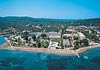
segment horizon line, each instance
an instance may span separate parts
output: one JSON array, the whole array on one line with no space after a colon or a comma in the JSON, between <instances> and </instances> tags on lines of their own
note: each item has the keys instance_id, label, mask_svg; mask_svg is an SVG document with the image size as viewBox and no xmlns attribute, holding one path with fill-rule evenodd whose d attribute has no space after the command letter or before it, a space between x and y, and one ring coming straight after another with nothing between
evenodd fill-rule
<instances>
[{"instance_id":1,"label":"horizon line","mask_svg":"<svg viewBox=\"0 0 100 70\"><path fill-rule=\"evenodd\" d=\"M63 19L73 20L77 20L90 19L96 19L100 18L100 17L96 17L86 18L58 18L46 17L38 17L26 16L0 16L1 17L26 17L31 18L44 19L60 19L65 20Z\"/></svg>"}]
</instances>

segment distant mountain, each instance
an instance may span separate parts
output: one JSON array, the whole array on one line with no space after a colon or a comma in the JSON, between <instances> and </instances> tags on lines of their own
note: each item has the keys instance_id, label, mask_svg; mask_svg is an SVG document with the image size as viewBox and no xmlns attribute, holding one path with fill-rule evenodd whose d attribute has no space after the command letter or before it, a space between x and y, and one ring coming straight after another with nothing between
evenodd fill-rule
<instances>
[{"instance_id":1,"label":"distant mountain","mask_svg":"<svg viewBox=\"0 0 100 70\"><path fill-rule=\"evenodd\" d=\"M80 25L84 25L89 26L91 23L91 25L100 26L100 18L86 19L77 20L71 19L56 19L42 18L38 18L24 17L12 17L8 16L10 17L0 17L0 28L5 28L13 26L18 27L23 27L24 25L31 24L36 24L34 25L40 24L49 25L47 24L52 25L56 24L54 25L58 24L71 25L78 25L76 26Z\"/></svg>"},{"instance_id":2,"label":"distant mountain","mask_svg":"<svg viewBox=\"0 0 100 70\"><path fill-rule=\"evenodd\" d=\"M42 24L46 25L51 24L49 25L58 24L68 24L69 26L70 21L66 20L56 19L52 19L42 18L38 18L24 17L0 17L0 28L3 28L13 26L19 27L29 24L36 24L34 25Z\"/></svg>"},{"instance_id":3,"label":"distant mountain","mask_svg":"<svg viewBox=\"0 0 100 70\"><path fill-rule=\"evenodd\" d=\"M88 26L91 25L96 26L100 26L100 18L93 18L91 19L86 19L78 20L74 22L74 25L84 25Z\"/></svg>"}]
</instances>

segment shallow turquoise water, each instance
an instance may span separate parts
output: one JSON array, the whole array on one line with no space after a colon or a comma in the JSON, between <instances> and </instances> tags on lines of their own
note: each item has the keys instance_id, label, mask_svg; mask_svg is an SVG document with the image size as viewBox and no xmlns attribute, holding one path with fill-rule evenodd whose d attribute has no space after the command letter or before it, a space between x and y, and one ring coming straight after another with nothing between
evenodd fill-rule
<instances>
[{"instance_id":1,"label":"shallow turquoise water","mask_svg":"<svg viewBox=\"0 0 100 70\"><path fill-rule=\"evenodd\" d=\"M92 49L82 54L79 55L81 55L81 59L79 59L75 56L63 56L51 54L43 53L39 53L33 52L35 53L22 51L15 50L17 51L6 50L2 49L1 51L0 49L0 70L100 70L100 48L95 48L97 49ZM89 60L84 60L83 57L85 55L89 56Z\"/></svg>"},{"instance_id":2,"label":"shallow turquoise water","mask_svg":"<svg viewBox=\"0 0 100 70\"><path fill-rule=\"evenodd\" d=\"M0 45L4 44L6 41L3 36L0 36Z\"/></svg>"}]
</instances>

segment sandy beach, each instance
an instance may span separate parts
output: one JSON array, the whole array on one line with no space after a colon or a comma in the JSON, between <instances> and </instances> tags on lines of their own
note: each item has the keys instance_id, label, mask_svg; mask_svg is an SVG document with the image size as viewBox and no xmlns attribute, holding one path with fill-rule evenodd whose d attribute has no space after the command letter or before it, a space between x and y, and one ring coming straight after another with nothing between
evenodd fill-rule
<instances>
[{"instance_id":1,"label":"sandy beach","mask_svg":"<svg viewBox=\"0 0 100 70\"><path fill-rule=\"evenodd\" d=\"M62 49L54 49L42 48L38 48L32 47L34 48L30 47L21 46L23 47L17 47L13 46L13 48L7 47L5 47L9 44L5 43L6 44L2 45L0 49L4 49L15 50L19 50L23 51L34 52L47 53L61 55L67 55L65 56L70 55L79 55L77 54L82 53L90 49L100 47L100 44L92 46L84 47L78 49L74 51L75 50L70 50L70 48Z\"/></svg>"},{"instance_id":2,"label":"sandy beach","mask_svg":"<svg viewBox=\"0 0 100 70\"><path fill-rule=\"evenodd\" d=\"M60 55L72 55L71 51L68 49L54 49L42 48L36 48L24 47L15 47L11 48L7 47L9 48L1 48L4 49L15 50L26 51L30 52L34 52L47 53ZM74 55L74 54L73 53L73 55Z\"/></svg>"}]
</instances>

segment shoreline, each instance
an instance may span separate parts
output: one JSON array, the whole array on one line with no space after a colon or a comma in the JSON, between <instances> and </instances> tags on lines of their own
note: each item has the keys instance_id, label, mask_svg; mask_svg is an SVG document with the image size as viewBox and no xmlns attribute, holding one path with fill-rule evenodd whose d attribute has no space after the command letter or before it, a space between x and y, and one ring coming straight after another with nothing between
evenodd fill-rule
<instances>
[{"instance_id":1,"label":"shoreline","mask_svg":"<svg viewBox=\"0 0 100 70\"><path fill-rule=\"evenodd\" d=\"M0 45L0 49L3 48L7 48L5 47L9 45L6 41L4 44Z\"/></svg>"},{"instance_id":2,"label":"shoreline","mask_svg":"<svg viewBox=\"0 0 100 70\"><path fill-rule=\"evenodd\" d=\"M69 49L54 49L42 48L36 48L24 47L14 47L13 49L9 48L0 48L3 49L13 50L24 51L31 52L35 53L33 52L42 53L54 54L59 55L67 55L65 56L71 55L75 55L73 53L69 52L68 53Z\"/></svg>"},{"instance_id":3,"label":"shoreline","mask_svg":"<svg viewBox=\"0 0 100 70\"><path fill-rule=\"evenodd\" d=\"M70 55L74 55L78 57L79 58L80 58L79 54L83 53L88 50L91 49L95 48L100 47L100 44L91 45L91 46L82 47L76 50L75 51L70 49L71 48L59 49L55 49L41 48L31 47L27 46L23 46L19 47L20 46L14 46L12 47L9 43L9 41L7 41L2 45L0 45L0 49L4 49L13 50L17 50L31 52L44 53L54 54L61 55L66 55L66 56ZM10 46L11 46L11 47L10 48Z\"/></svg>"},{"instance_id":4,"label":"shoreline","mask_svg":"<svg viewBox=\"0 0 100 70\"><path fill-rule=\"evenodd\" d=\"M45 53L54 54L61 55L65 55L66 56L71 55L69 56L73 55L77 56L77 54L79 54L83 53L88 50L91 49L95 48L100 47L100 44L92 46L83 47L78 49L74 51L75 50L70 50L70 48L62 49L55 49L41 48L36 48L32 47L34 48L30 47L23 47L25 46L19 47L14 47L12 48L8 47L4 47L8 45L6 42L2 47L0 45L0 49L4 49L13 50L25 51L30 52Z\"/></svg>"},{"instance_id":5,"label":"shoreline","mask_svg":"<svg viewBox=\"0 0 100 70\"><path fill-rule=\"evenodd\" d=\"M79 54L84 53L84 52L89 50L92 49L100 47L100 44L98 44L96 45L84 47L82 47L76 50L77 53Z\"/></svg>"}]
</instances>

